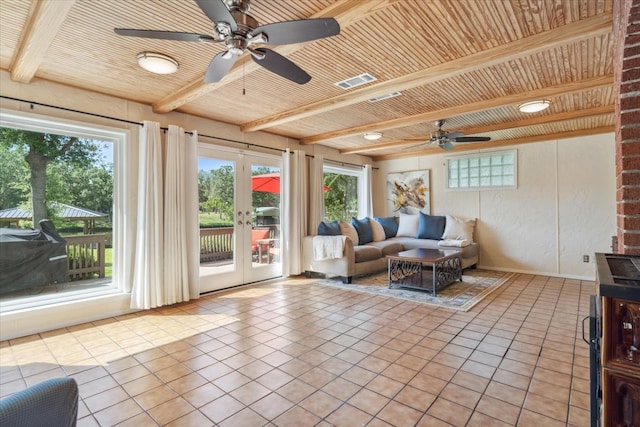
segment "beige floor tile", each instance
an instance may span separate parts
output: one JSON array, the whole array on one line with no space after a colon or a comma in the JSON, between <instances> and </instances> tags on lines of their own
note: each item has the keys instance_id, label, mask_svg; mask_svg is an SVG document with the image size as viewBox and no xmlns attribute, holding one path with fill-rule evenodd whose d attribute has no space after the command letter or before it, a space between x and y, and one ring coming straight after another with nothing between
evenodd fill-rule
<instances>
[{"instance_id":1,"label":"beige floor tile","mask_svg":"<svg viewBox=\"0 0 640 427\"><path fill-rule=\"evenodd\" d=\"M278 417L273 422L274 425L281 427L298 427L304 425L315 426L322 420L315 415L298 406L295 406Z\"/></svg>"},{"instance_id":2,"label":"beige floor tile","mask_svg":"<svg viewBox=\"0 0 640 427\"><path fill-rule=\"evenodd\" d=\"M347 404L343 405L327 417L326 421L337 427L346 427L360 425L367 425L373 417L364 411Z\"/></svg>"},{"instance_id":3,"label":"beige floor tile","mask_svg":"<svg viewBox=\"0 0 640 427\"><path fill-rule=\"evenodd\" d=\"M391 401L377 414L376 418L380 419L386 422L390 425L400 427L407 426L413 426L420 420L423 415L423 413L410 407L396 401Z\"/></svg>"},{"instance_id":4,"label":"beige floor tile","mask_svg":"<svg viewBox=\"0 0 640 427\"><path fill-rule=\"evenodd\" d=\"M116 425L236 425L401 426L456 426L548 425L583 426L589 422L589 368L588 347L582 343L579 319L586 315L594 283L520 274L468 312L455 312L414 303L308 285L314 280L297 279L230 290L187 303L154 310L153 314L140 312L0 343L0 395L4 396L51 376L72 375L80 385L79 426Z\"/></svg>"},{"instance_id":5,"label":"beige floor tile","mask_svg":"<svg viewBox=\"0 0 640 427\"><path fill-rule=\"evenodd\" d=\"M464 426L471 415L473 411L470 409L441 397L438 397L428 410L427 414L455 426Z\"/></svg>"},{"instance_id":6,"label":"beige floor tile","mask_svg":"<svg viewBox=\"0 0 640 427\"><path fill-rule=\"evenodd\" d=\"M462 386L451 383L449 383L442 391L439 396L456 403L471 409L475 408L482 395L482 394L469 389Z\"/></svg>"},{"instance_id":7,"label":"beige floor tile","mask_svg":"<svg viewBox=\"0 0 640 427\"><path fill-rule=\"evenodd\" d=\"M363 389L354 395L348 402L352 407L357 408L373 416L379 412L391 399L367 389Z\"/></svg>"},{"instance_id":8,"label":"beige floor tile","mask_svg":"<svg viewBox=\"0 0 640 427\"><path fill-rule=\"evenodd\" d=\"M276 393L272 393L256 402L251 405L252 409L263 417L268 420L272 420L276 418L293 407L295 404Z\"/></svg>"}]
</instances>

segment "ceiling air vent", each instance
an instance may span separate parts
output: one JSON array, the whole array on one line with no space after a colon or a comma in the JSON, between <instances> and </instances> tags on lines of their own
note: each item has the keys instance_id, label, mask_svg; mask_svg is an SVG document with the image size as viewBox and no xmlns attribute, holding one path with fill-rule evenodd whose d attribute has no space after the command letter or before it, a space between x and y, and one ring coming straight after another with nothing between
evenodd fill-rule
<instances>
[{"instance_id":1,"label":"ceiling air vent","mask_svg":"<svg viewBox=\"0 0 640 427\"><path fill-rule=\"evenodd\" d=\"M378 102L383 100L395 97L401 95L401 92L394 92L392 93L383 95L369 99L368 101L372 103Z\"/></svg>"},{"instance_id":2,"label":"ceiling air vent","mask_svg":"<svg viewBox=\"0 0 640 427\"><path fill-rule=\"evenodd\" d=\"M343 80L334 84L339 87L346 90L377 80L374 76L368 73L363 73L363 74Z\"/></svg>"}]
</instances>

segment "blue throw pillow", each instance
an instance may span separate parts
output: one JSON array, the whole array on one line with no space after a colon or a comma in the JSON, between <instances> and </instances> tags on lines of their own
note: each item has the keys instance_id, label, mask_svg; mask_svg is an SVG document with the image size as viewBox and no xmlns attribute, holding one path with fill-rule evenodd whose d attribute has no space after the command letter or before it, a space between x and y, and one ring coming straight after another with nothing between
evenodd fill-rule
<instances>
[{"instance_id":1,"label":"blue throw pillow","mask_svg":"<svg viewBox=\"0 0 640 427\"><path fill-rule=\"evenodd\" d=\"M338 221L327 221L329 222L322 221L318 227L318 235L326 235L330 236L335 235L340 235L341 233L339 223Z\"/></svg>"},{"instance_id":2,"label":"blue throw pillow","mask_svg":"<svg viewBox=\"0 0 640 427\"><path fill-rule=\"evenodd\" d=\"M446 223L446 216L433 216L425 214L421 212L420 213L418 232L417 238L426 239L441 240L443 235Z\"/></svg>"},{"instance_id":3,"label":"blue throw pillow","mask_svg":"<svg viewBox=\"0 0 640 427\"><path fill-rule=\"evenodd\" d=\"M351 222L358 234L358 245L362 245L373 241L373 231L369 222L368 218L359 219L353 218Z\"/></svg>"},{"instance_id":4,"label":"blue throw pillow","mask_svg":"<svg viewBox=\"0 0 640 427\"><path fill-rule=\"evenodd\" d=\"M398 223L396 217L374 217L374 219L380 223L385 231L385 235L387 239L396 236L398 228Z\"/></svg>"}]
</instances>

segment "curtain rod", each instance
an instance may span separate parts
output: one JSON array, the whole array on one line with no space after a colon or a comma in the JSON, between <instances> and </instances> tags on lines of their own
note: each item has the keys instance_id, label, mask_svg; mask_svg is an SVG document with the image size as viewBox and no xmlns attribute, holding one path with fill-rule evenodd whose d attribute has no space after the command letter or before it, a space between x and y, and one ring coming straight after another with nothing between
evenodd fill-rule
<instances>
[{"instance_id":1,"label":"curtain rod","mask_svg":"<svg viewBox=\"0 0 640 427\"><path fill-rule=\"evenodd\" d=\"M30 108L33 109L34 104L35 105L57 109L69 112L72 112L112 120L130 124L133 124L142 126L144 124L138 122L97 114L63 107L31 101L23 99L1 95L0 94L0 98L27 103L30 104Z\"/></svg>"},{"instance_id":2,"label":"curtain rod","mask_svg":"<svg viewBox=\"0 0 640 427\"><path fill-rule=\"evenodd\" d=\"M34 105L62 110L63 111L77 113L105 119L136 125L143 126L144 123L93 113L38 102L2 95L0 95L0 98L31 104L29 105L32 110ZM246 145L248 147L255 147L282 152L286 152L286 150L257 144L220 137L203 134L198 134L199 136L234 143ZM339 164L360 167L364 166L346 162L336 161L329 159L324 160ZM310 158L314 158L314 155L304 154ZM192 135L194 132L185 131L185 133ZM162 130L169 130L165 127L161 127Z\"/></svg>"}]
</instances>

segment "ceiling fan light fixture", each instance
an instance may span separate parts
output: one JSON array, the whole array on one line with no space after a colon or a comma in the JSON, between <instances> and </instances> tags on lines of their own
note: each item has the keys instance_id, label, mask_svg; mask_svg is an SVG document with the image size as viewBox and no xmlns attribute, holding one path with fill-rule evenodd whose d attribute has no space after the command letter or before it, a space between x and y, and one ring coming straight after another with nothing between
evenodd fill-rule
<instances>
[{"instance_id":1,"label":"ceiling fan light fixture","mask_svg":"<svg viewBox=\"0 0 640 427\"><path fill-rule=\"evenodd\" d=\"M164 54L153 52L142 52L137 55L136 59L139 66L148 71L157 74L171 74L177 72L179 65L176 60Z\"/></svg>"},{"instance_id":2,"label":"ceiling fan light fixture","mask_svg":"<svg viewBox=\"0 0 640 427\"><path fill-rule=\"evenodd\" d=\"M381 132L365 132L363 136L366 140L372 141L380 139L383 136Z\"/></svg>"},{"instance_id":3,"label":"ceiling fan light fixture","mask_svg":"<svg viewBox=\"0 0 640 427\"><path fill-rule=\"evenodd\" d=\"M550 106L550 100L535 100L537 101L532 101L521 104L518 107L518 111L526 113L533 113L538 112L544 110Z\"/></svg>"}]
</instances>

